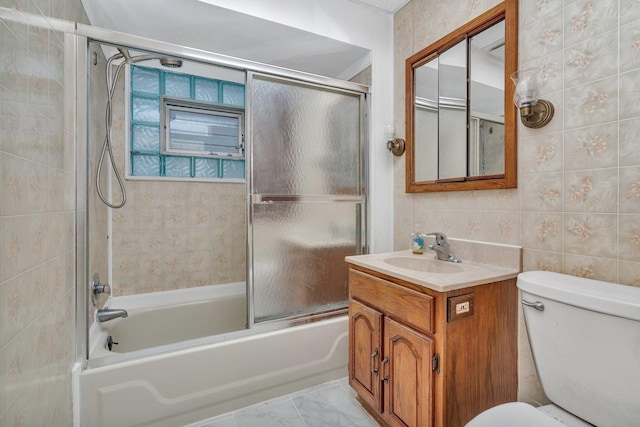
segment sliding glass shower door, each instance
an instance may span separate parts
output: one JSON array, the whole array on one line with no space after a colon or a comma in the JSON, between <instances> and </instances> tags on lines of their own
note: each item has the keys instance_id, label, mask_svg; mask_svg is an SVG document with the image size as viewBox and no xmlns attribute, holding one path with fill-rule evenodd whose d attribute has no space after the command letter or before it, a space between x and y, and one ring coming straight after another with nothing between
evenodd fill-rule
<instances>
[{"instance_id":1,"label":"sliding glass shower door","mask_svg":"<svg viewBox=\"0 0 640 427\"><path fill-rule=\"evenodd\" d=\"M365 93L252 73L248 78L250 150L249 171L250 212L249 253L251 265L249 277L249 324L334 310L345 306L348 296L347 271L344 256L362 253L364 245L365 215L365 199L363 177L364 125Z\"/></svg>"}]
</instances>

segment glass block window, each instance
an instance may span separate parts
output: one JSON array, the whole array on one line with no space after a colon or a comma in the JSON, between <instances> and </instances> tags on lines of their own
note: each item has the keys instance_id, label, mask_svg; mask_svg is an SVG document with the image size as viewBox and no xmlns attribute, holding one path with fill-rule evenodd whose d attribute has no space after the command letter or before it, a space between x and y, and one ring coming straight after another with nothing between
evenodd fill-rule
<instances>
[{"instance_id":1,"label":"glass block window","mask_svg":"<svg viewBox=\"0 0 640 427\"><path fill-rule=\"evenodd\" d=\"M204 179L245 179L245 164L243 143L245 88L243 84L166 71L139 66L132 66L130 89L130 176L141 177L166 177ZM169 131L163 136L165 125Z\"/></svg>"}]
</instances>

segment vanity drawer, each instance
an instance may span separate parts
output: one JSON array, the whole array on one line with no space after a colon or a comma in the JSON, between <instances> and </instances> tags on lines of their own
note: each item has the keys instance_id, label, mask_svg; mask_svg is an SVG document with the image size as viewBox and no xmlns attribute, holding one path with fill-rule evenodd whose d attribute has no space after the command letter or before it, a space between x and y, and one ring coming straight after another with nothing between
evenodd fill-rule
<instances>
[{"instance_id":1,"label":"vanity drawer","mask_svg":"<svg viewBox=\"0 0 640 427\"><path fill-rule=\"evenodd\" d=\"M434 333L434 298L430 296L350 268L349 275L349 287L350 297L360 301L370 306L378 309L410 326L427 333Z\"/></svg>"}]
</instances>

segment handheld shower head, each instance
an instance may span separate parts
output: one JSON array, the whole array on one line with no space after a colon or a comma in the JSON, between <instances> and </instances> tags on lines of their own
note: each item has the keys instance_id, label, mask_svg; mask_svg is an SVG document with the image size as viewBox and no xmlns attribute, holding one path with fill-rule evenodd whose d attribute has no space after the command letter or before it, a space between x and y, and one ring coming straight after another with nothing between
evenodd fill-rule
<instances>
[{"instance_id":1,"label":"handheld shower head","mask_svg":"<svg viewBox=\"0 0 640 427\"><path fill-rule=\"evenodd\" d=\"M162 66L169 68L180 68L182 65L182 60L176 58L164 57L157 55L150 54L146 54L135 56L131 56L128 50L124 48L116 48L124 60L128 63L132 64L144 61L151 60L158 60Z\"/></svg>"},{"instance_id":2,"label":"handheld shower head","mask_svg":"<svg viewBox=\"0 0 640 427\"><path fill-rule=\"evenodd\" d=\"M174 58L162 57L159 60L160 64L165 67L170 68L180 68L182 65L182 60Z\"/></svg>"}]
</instances>

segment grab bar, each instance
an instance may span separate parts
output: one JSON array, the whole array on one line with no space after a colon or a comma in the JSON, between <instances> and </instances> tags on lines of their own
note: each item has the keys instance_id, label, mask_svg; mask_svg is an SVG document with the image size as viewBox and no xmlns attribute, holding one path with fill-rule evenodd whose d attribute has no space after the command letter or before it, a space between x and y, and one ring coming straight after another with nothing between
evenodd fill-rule
<instances>
[{"instance_id":1,"label":"grab bar","mask_svg":"<svg viewBox=\"0 0 640 427\"><path fill-rule=\"evenodd\" d=\"M522 302L523 305L530 307L532 307L539 311L544 311L544 305L542 302L538 301L534 302L530 302L523 299Z\"/></svg>"}]
</instances>

